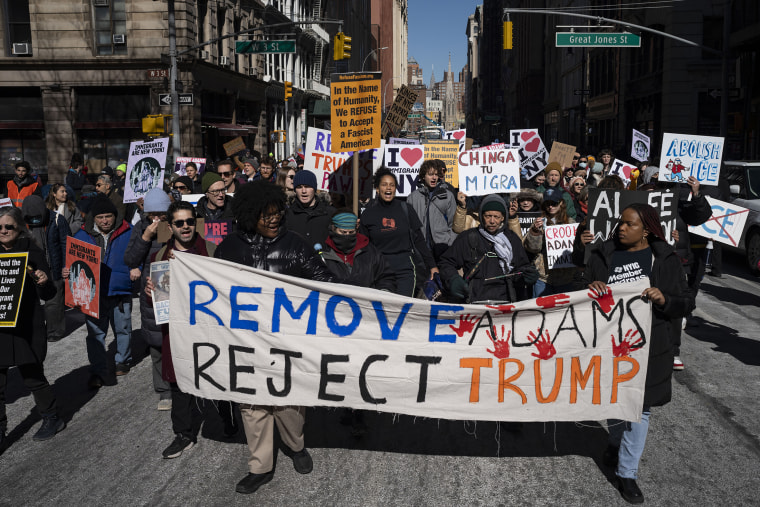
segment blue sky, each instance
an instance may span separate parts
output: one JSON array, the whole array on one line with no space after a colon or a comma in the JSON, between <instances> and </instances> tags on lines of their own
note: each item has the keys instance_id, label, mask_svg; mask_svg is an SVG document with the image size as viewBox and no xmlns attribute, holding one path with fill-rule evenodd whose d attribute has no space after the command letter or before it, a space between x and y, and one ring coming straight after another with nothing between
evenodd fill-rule
<instances>
[{"instance_id":1,"label":"blue sky","mask_svg":"<svg viewBox=\"0 0 760 507\"><path fill-rule=\"evenodd\" d=\"M448 66L448 55L451 51L451 61L455 82L458 78L458 74L466 63L467 57L467 40L465 32L468 16L474 13L476 6L483 1L465 0L408 0L408 28L409 44L408 55L415 58L423 70L424 84L428 85L430 80L431 66L434 67L436 81L441 81L444 73Z\"/></svg>"}]
</instances>

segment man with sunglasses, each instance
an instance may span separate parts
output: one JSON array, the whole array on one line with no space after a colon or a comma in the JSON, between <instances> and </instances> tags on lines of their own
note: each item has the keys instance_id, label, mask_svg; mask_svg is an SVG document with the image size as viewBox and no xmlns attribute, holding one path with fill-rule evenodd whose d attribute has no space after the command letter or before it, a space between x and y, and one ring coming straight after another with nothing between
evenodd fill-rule
<instances>
[{"instance_id":1,"label":"man with sunglasses","mask_svg":"<svg viewBox=\"0 0 760 507\"><path fill-rule=\"evenodd\" d=\"M180 176L173 182L172 186L172 190L176 191L181 195L185 195L192 194L194 186L192 181L190 177L186 176Z\"/></svg>"},{"instance_id":2,"label":"man with sunglasses","mask_svg":"<svg viewBox=\"0 0 760 507\"><path fill-rule=\"evenodd\" d=\"M217 172L221 178L225 185L226 193L233 194L239 190L242 182L236 178L235 165L232 160L226 159L217 163Z\"/></svg>"},{"instance_id":3,"label":"man with sunglasses","mask_svg":"<svg viewBox=\"0 0 760 507\"><path fill-rule=\"evenodd\" d=\"M199 200L196 206L196 210L199 217L208 220L234 220L234 216L231 205L232 197L227 195L227 189L226 185L220 176L216 173L208 171L204 175L202 181L202 188L205 195Z\"/></svg>"}]
</instances>

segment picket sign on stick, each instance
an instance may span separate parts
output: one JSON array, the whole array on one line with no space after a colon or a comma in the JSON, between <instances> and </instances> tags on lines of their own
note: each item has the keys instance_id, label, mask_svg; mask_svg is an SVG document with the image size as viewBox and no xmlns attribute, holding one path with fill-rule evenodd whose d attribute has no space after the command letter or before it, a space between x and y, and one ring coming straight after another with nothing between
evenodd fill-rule
<instances>
[{"instance_id":1,"label":"picket sign on stick","mask_svg":"<svg viewBox=\"0 0 760 507\"><path fill-rule=\"evenodd\" d=\"M441 304L361 287L306 280L263 271L221 260L177 252L170 262L170 332L175 373L182 391L199 397L250 404L347 407L438 418L466 420L575 421L615 418L632 421L640 420L645 385L652 309L640 296L649 280L613 285L603 297L586 290L500 306Z\"/></svg>"},{"instance_id":2,"label":"picket sign on stick","mask_svg":"<svg viewBox=\"0 0 760 507\"><path fill-rule=\"evenodd\" d=\"M736 247L740 241L745 225L749 213L748 209L729 203L705 196L712 209L712 216L708 221L699 226L689 226L689 232L723 243Z\"/></svg>"}]
</instances>

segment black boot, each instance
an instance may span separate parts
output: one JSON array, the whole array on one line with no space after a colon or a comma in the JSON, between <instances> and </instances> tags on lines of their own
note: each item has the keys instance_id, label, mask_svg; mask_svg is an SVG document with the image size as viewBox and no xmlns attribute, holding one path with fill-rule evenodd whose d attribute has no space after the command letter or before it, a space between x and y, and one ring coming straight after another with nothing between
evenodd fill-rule
<instances>
[{"instance_id":1,"label":"black boot","mask_svg":"<svg viewBox=\"0 0 760 507\"><path fill-rule=\"evenodd\" d=\"M638 486L635 479L616 477L617 483L617 487L621 495L627 502L635 504L643 503L644 501L643 493Z\"/></svg>"},{"instance_id":2,"label":"black boot","mask_svg":"<svg viewBox=\"0 0 760 507\"><path fill-rule=\"evenodd\" d=\"M33 440L38 441L44 441L52 438L66 427L66 423L56 414L43 417L42 425L33 437Z\"/></svg>"}]
</instances>

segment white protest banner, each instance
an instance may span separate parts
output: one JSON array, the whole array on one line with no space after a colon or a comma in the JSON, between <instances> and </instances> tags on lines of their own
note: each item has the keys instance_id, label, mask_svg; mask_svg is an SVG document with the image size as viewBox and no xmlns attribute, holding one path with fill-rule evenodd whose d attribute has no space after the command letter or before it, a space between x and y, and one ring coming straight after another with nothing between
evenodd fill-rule
<instances>
[{"instance_id":1,"label":"white protest banner","mask_svg":"<svg viewBox=\"0 0 760 507\"><path fill-rule=\"evenodd\" d=\"M712 216L708 221L699 226L688 226L689 232L723 243L736 247L740 241L749 213L748 209L729 203L705 196L712 209Z\"/></svg>"},{"instance_id":2,"label":"white protest banner","mask_svg":"<svg viewBox=\"0 0 760 507\"><path fill-rule=\"evenodd\" d=\"M152 297L155 320L156 324L165 324L169 322L169 304L170 284L169 261L156 261L150 264L150 278L153 284Z\"/></svg>"},{"instance_id":3,"label":"white protest banner","mask_svg":"<svg viewBox=\"0 0 760 507\"><path fill-rule=\"evenodd\" d=\"M386 144L384 164L396 177L398 183L396 191L396 196L409 196L418 186L418 176L420 167L424 159L424 145L411 146Z\"/></svg>"},{"instance_id":4,"label":"white protest banner","mask_svg":"<svg viewBox=\"0 0 760 507\"><path fill-rule=\"evenodd\" d=\"M147 192L154 188L163 188L164 168L166 161L169 138L161 138L143 142L134 142L130 144L125 181L123 203L129 203L136 202L140 197L144 197Z\"/></svg>"},{"instance_id":5,"label":"white protest banner","mask_svg":"<svg viewBox=\"0 0 760 507\"><path fill-rule=\"evenodd\" d=\"M445 131L443 138L449 140L457 140L459 143L459 153L465 151L466 147L466 129L458 129L460 130Z\"/></svg>"},{"instance_id":6,"label":"white protest banner","mask_svg":"<svg viewBox=\"0 0 760 507\"><path fill-rule=\"evenodd\" d=\"M511 144L513 148L517 147L519 151L521 172L526 179L530 180L545 169L548 162L549 155L537 129L521 129L519 130L510 130Z\"/></svg>"},{"instance_id":7,"label":"white protest banner","mask_svg":"<svg viewBox=\"0 0 760 507\"><path fill-rule=\"evenodd\" d=\"M632 135L631 157L640 162L649 160L650 152L650 138L641 132L640 132L633 128Z\"/></svg>"},{"instance_id":8,"label":"white protest banner","mask_svg":"<svg viewBox=\"0 0 760 507\"><path fill-rule=\"evenodd\" d=\"M545 227L545 241L547 253L547 269L575 267L572 261L573 244L579 223L566 224L549 226Z\"/></svg>"},{"instance_id":9,"label":"white protest banner","mask_svg":"<svg viewBox=\"0 0 760 507\"><path fill-rule=\"evenodd\" d=\"M493 193L503 193L516 192L520 190L520 170L517 149L510 149L498 151L480 150L471 150L460 153L458 158L459 176L459 190L469 196L487 195Z\"/></svg>"},{"instance_id":10,"label":"white protest banner","mask_svg":"<svg viewBox=\"0 0 760 507\"><path fill-rule=\"evenodd\" d=\"M407 138L403 138L391 137L388 141L389 144L397 144L412 145L416 145L420 144L419 139Z\"/></svg>"},{"instance_id":11,"label":"white protest banner","mask_svg":"<svg viewBox=\"0 0 760 507\"><path fill-rule=\"evenodd\" d=\"M186 176L187 174L185 170L186 165L190 162L196 164L199 174L203 174L205 170L206 158L184 157L177 157L175 161L175 168L174 172L182 176Z\"/></svg>"},{"instance_id":12,"label":"white protest banner","mask_svg":"<svg viewBox=\"0 0 760 507\"><path fill-rule=\"evenodd\" d=\"M610 169L609 174L618 176L622 179L626 187L630 184L631 178L631 172L637 169L635 165L625 162L619 159L615 159L612 163L612 167Z\"/></svg>"},{"instance_id":13,"label":"white protest banner","mask_svg":"<svg viewBox=\"0 0 760 507\"><path fill-rule=\"evenodd\" d=\"M177 252L171 261L170 324L173 363L179 387L188 394L214 400L228 400L245 404L346 407L437 418L466 420L581 421L614 418L636 422L641 417L651 325L651 306L640 297L649 280L613 285L603 297L586 290L500 306L443 304L360 287L306 280L255 269L221 260Z\"/></svg>"},{"instance_id":14,"label":"white protest banner","mask_svg":"<svg viewBox=\"0 0 760 507\"><path fill-rule=\"evenodd\" d=\"M680 134L664 133L660 161L659 181L684 182L690 176L695 177L701 185L717 185L720 171L724 142L724 137L712 137Z\"/></svg>"},{"instance_id":15,"label":"white protest banner","mask_svg":"<svg viewBox=\"0 0 760 507\"><path fill-rule=\"evenodd\" d=\"M353 152L341 153L331 153L331 131L310 127L307 132L306 149L304 168L316 173L318 189L348 195L352 194L352 158ZM379 149L359 151L359 189L360 197L370 197L372 193L372 178L374 171L381 167L385 141L383 140Z\"/></svg>"}]
</instances>

